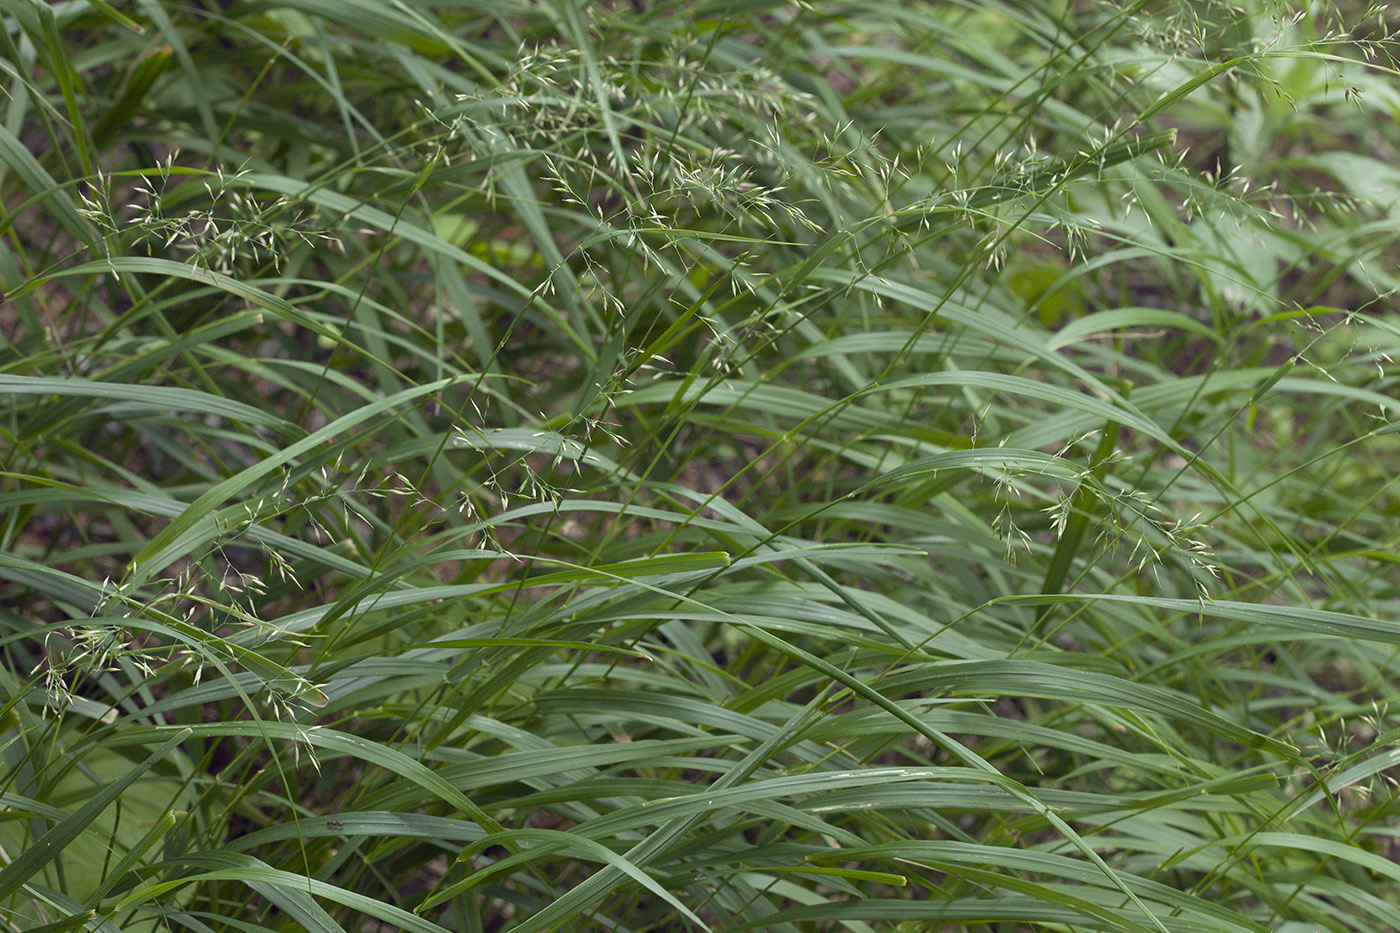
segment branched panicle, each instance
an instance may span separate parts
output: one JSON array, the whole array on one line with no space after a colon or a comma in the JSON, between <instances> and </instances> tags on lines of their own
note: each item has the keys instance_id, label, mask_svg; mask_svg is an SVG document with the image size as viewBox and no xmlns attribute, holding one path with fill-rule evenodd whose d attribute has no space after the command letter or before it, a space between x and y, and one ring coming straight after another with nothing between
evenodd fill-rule
<instances>
[{"instance_id":1,"label":"branched panicle","mask_svg":"<svg viewBox=\"0 0 1400 933\"><path fill-rule=\"evenodd\" d=\"M309 212L286 195L258 197L246 182L247 168L226 174L221 166L199 174L205 205L194 209L182 205L191 198L183 189L172 208L172 176L181 175L180 189L197 182L184 176L189 172L174 167L178 152L172 152L162 161L133 181L117 185L113 177L99 173L80 189L81 212L103 235L96 245L107 259L130 250L143 252L148 256L174 257L198 267L231 276L243 268L267 265L279 268L287 252L296 247L341 249L339 236L318 225Z\"/></svg>"}]
</instances>

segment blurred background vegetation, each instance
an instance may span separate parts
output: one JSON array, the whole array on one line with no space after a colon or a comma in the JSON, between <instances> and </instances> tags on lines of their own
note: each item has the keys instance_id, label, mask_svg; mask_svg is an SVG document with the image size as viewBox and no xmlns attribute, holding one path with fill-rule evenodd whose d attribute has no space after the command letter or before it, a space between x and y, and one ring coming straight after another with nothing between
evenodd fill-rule
<instances>
[{"instance_id":1,"label":"blurred background vegetation","mask_svg":"<svg viewBox=\"0 0 1400 933\"><path fill-rule=\"evenodd\" d=\"M0 925L16 931L848 931L1375 931L1400 929L1395 701L1400 635L1396 271L1400 186L1395 12L1383 3L1037 0L935 2L259 0L1 0L0 160Z\"/></svg>"}]
</instances>

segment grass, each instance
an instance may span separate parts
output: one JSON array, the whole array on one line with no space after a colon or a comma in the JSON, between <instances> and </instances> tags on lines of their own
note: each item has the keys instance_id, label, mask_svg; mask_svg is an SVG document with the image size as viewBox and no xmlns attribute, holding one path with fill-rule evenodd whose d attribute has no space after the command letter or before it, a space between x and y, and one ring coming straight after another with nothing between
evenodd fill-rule
<instances>
[{"instance_id":1,"label":"grass","mask_svg":"<svg viewBox=\"0 0 1400 933\"><path fill-rule=\"evenodd\" d=\"M1396 24L1385 6L1183 2L739 3L134 2L4 3L0 201L0 587L0 922L13 931L829 931L1372 931L1400 929L1395 779L1400 440L1396 410Z\"/></svg>"}]
</instances>

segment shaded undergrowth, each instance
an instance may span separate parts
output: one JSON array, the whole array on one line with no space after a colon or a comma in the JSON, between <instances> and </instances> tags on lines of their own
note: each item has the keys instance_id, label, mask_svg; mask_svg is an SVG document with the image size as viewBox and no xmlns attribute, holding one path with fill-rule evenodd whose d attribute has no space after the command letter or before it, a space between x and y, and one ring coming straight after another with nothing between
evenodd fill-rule
<instances>
[{"instance_id":1,"label":"shaded undergrowth","mask_svg":"<svg viewBox=\"0 0 1400 933\"><path fill-rule=\"evenodd\" d=\"M1393 793L1398 440L1395 391L1396 69L1385 7L1138 2L455 4L282 0L269 3L5 3L0 345L1 670L0 921L13 930L965 930L1372 931L1400 927Z\"/></svg>"}]
</instances>

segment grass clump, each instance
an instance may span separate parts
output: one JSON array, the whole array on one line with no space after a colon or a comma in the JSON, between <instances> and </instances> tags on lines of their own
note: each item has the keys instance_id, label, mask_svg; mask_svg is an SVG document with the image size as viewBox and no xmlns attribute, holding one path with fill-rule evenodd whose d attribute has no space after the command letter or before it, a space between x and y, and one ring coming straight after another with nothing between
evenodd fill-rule
<instances>
[{"instance_id":1,"label":"grass clump","mask_svg":"<svg viewBox=\"0 0 1400 933\"><path fill-rule=\"evenodd\" d=\"M1400 927L1393 780L1397 515L1393 292L1397 208L1393 22L1384 6L1135 2L458 4L279 2L6 5L0 289L2 731L0 922L14 930L875 930L1370 931Z\"/></svg>"}]
</instances>

